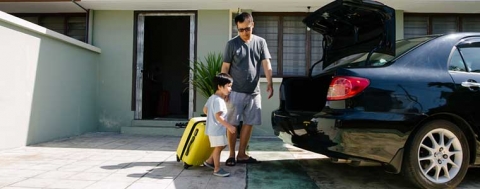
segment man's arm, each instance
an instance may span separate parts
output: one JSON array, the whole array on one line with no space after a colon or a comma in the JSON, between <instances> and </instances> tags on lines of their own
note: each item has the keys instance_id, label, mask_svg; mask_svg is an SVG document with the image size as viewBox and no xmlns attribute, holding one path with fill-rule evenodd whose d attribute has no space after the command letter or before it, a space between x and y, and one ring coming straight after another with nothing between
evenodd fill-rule
<instances>
[{"instance_id":1,"label":"man's arm","mask_svg":"<svg viewBox=\"0 0 480 189\"><path fill-rule=\"evenodd\" d=\"M265 76L267 80L267 92L269 93L268 98L269 99L273 96L274 90L273 90L272 73L272 67L270 61L270 59L265 59L263 60L262 61L263 68L265 75Z\"/></svg>"},{"instance_id":2,"label":"man's arm","mask_svg":"<svg viewBox=\"0 0 480 189\"><path fill-rule=\"evenodd\" d=\"M227 73L228 75L230 67L230 63L224 62L223 61L221 69L221 73Z\"/></svg>"}]
</instances>

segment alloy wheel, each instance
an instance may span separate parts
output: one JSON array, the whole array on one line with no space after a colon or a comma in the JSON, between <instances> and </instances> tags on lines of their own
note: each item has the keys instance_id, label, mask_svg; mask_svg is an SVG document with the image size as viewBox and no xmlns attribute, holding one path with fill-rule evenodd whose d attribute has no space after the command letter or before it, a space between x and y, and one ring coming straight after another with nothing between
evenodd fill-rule
<instances>
[{"instance_id":1,"label":"alloy wheel","mask_svg":"<svg viewBox=\"0 0 480 189\"><path fill-rule=\"evenodd\" d=\"M446 129L440 128L432 130L425 135L421 141L418 151L418 164L422 174L431 182L439 184L448 182L457 176L461 168L464 153L462 150L462 146L460 141L455 134Z\"/></svg>"}]
</instances>

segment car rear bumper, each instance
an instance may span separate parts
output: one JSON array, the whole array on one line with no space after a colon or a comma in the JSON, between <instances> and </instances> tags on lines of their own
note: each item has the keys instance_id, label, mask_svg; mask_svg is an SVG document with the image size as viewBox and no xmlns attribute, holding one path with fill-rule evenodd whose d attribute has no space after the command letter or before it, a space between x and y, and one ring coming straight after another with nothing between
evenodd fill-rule
<instances>
[{"instance_id":1,"label":"car rear bumper","mask_svg":"<svg viewBox=\"0 0 480 189\"><path fill-rule=\"evenodd\" d=\"M306 150L326 155L332 158L376 161L388 164L393 160L395 156L404 145L408 138L408 134L401 132L397 129L386 129L380 125L391 123L391 120L387 121L383 121L375 120L370 122L363 120L356 123L352 120L344 120L345 116L329 116L331 117L323 116L309 117L289 114L282 111L274 111L272 114L272 124L275 134L285 142Z\"/></svg>"}]
</instances>

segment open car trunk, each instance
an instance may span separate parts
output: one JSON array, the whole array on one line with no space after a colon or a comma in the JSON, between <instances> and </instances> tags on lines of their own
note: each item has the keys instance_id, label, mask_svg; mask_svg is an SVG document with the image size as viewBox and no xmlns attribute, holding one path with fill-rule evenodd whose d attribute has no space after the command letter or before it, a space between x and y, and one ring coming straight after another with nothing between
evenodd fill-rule
<instances>
[{"instance_id":1,"label":"open car trunk","mask_svg":"<svg viewBox=\"0 0 480 189\"><path fill-rule=\"evenodd\" d=\"M272 123L275 134L277 135L281 132L285 132L293 135L302 134L297 132L305 132L305 126L309 126L310 122L314 115L321 112L326 103L326 98L330 82L333 75L330 73L316 76L314 77L288 77L284 78L280 87L280 108L272 113Z\"/></svg>"},{"instance_id":2,"label":"open car trunk","mask_svg":"<svg viewBox=\"0 0 480 189\"><path fill-rule=\"evenodd\" d=\"M325 74L325 75L313 77L292 77L283 79L280 91L281 93L281 102L282 100L281 107L284 103L284 110L290 113L308 114L312 115L321 111L325 105L326 101L326 98L330 82L332 78L332 74Z\"/></svg>"},{"instance_id":3,"label":"open car trunk","mask_svg":"<svg viewBox=\"0 0 480 189\"><path fill-rule=\"evenodd\" d=\"M303 21L306 25L315 31L323 35L323 56L322 61L323 69L330 67L343 58L357 54L365 53L369 53L369 57L374 52L395 55L395 10L377 1L365 0L336 0L320 8L306 17ZM335 71L331 69L317 76L283 78L281 88L280 109L291 114L306 115L312 115L321 111L324 107L329 86Z\"/></svg>"},{"instance_id":4,"label":"open car trunk","mask_svg":"<svg viewBox=\"0 0 480 189\"><path fill-rule=\"evenodd\" d=\"M332 129L337 122L333 119L327 119L318 120L332 109L325 109L330 85L334 78L347 76L354 77L357 70L352 69L365 67L376 54L385 54L391 56L395 56L395 10L377 1L367 0L335 0L308 15L303 21L309 28L323 36L322 48L323 52L322 60L314 64L309 73L312 73L313 67L322 63L322 73L314 76L309 75L304 77L284 77L280 89L280 107L272 112L272 126L275 135L279 136L284 142L292 144L301 148L317 152L331 157L348 158L343 154L328 150L331 147L337 145L325 132L319 130L319 126L329 125ZM342 94L349 86L338 84L336 79L330 95ZM329 108L333 104L344 108L346 104L341 98L329 100ZM387 61L383 60L371 64L384 65Z\"/></svg>"}]
</instances>

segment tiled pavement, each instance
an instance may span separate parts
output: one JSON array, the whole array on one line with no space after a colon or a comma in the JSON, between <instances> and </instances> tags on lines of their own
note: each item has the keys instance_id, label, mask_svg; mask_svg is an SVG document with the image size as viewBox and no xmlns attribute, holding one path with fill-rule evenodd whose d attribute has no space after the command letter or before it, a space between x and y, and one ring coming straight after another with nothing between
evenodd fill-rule
<instances>
[{"instance_id":1,"label":"tiled pavement","mask_svg":"<svg viewBox=\"0 0 480 189\"><path fill-rule=\"evenodd\" d=\"M245 188L245 165L225 168L233 174L227 178L221 178L212 175L212 170L205 167L192 167L184 170L182 162L176 162L176 148L180 139L176 137L156 136L141 136L110 133L92 133L75 137L53 141L16 149L0 151L0 188L86 188L90 189L95 188L101 189L114 188L137 188L141 189L152 188L158 189L165 188L225 188L236 189ZM233 181L236 185L230 186ZM226 157L221 157L224 162Z\"/></svg>"},{"instance_id":2,"label":"tiled pavement","mask_svg":"<svg viewBox=\"0 0 480 189\"><path fill-rule=\"evenodd\" d=\"M182 162L176 162L176 150L180 137L127 135L114 133L88 133L80 136L58 140L20 148L0 151L0 188L8 189L57 188L80 188L117 189L132 188L147 189L151 188L160 189L217 189L257 189L300 188L304 189L317 188L347 189L354 188L414 188L399 175L386 174L380 167L353 167L342 164L333 164L324 156L306 151L287 145L275 137L269 138L252 138L250 143L249 154L263 162L250 165L240 164L233 167L223 167L233 175L226 178L217 177L212 175L212 170L202 166L184 169ZM471 169L462 183L458 188L470 189L480 188L479 169ZM222 163L226 160L229 152L223 151L221 159Z\"/></svg>"}]
</instances>

